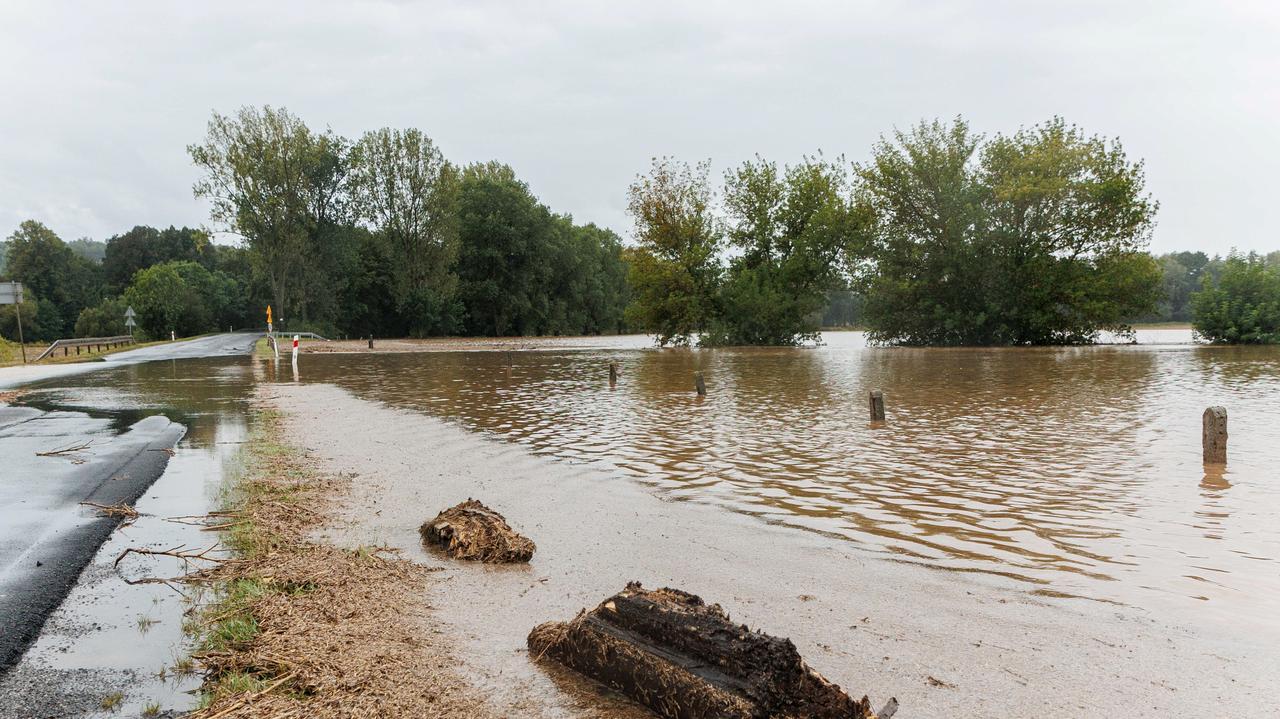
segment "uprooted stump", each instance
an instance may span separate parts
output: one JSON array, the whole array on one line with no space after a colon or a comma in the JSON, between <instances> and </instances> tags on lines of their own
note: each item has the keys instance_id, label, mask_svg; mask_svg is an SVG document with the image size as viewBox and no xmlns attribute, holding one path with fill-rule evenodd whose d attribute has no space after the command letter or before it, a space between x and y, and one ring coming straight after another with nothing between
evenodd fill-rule
<instances>
[{"instance_id":1,"label":"uprooted stump","mask_svg":"<svg viewBox=\"0 0 1280 719\"><path fill-rule=\"evenodd\" d=\"M892 699L879 714L872 711L867 696L857 701L806 665L791 641L733 624L719 605L706 605L699 597L674 589L646 590L634 581L621 592L569 622L549 622L533 628L527 643L535 661L549 656L565 666L620 691L667 719L748 719L783 718L802 719L887 719L897 711L897 701Z\"/></svg>"},{"instance_id":2,"label":"uprooted stump","mask_svg":"<svg viewBox=\"0 0 1280 719\"><path fill-rule=\"evenodd\" d=\"M492 563L509 563L528 562L537 548L533 541L515 532L500 514L490 509L477 500L469 499L464 502L441 512L436 518L423 524L419 530L423 540L440 546L454 558Z\"/></svg>"}]
</instances>

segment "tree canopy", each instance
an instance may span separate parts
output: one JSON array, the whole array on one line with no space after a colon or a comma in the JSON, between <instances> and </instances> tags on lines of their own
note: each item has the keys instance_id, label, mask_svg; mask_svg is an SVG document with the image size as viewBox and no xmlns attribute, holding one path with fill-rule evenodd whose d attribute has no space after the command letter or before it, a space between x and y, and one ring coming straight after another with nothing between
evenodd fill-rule
<instances>
[{"instance_id":1,"label":"tree canopy","mask_svg":"<svg viewBox=\"0 0 1280 719\"><path fill-rule=\"evenodd\" d=\"M849 248L849 264L866 297L865 318L872 340L894 344L973 345L1082 343L1092 341L1101 330L1128 333L1127 320L1151 310L1159 295L1160 269L1145 250L1157 205L1145 192L1141 163L1129 163L1118 142L1092 137L1056 118L1047 123L987 140L972 133L964 121L924 123L876 144L871 162L857 166L857 204L869 219L862 234Z\"/></svg>"},{"instance_id":2,"label":"tree canopy","mask_svg":"<svg viewBox=\"0 0 1280 719\"><path fill-rule=\"evenodd\" d=\"M1245 255L1233 253L1224 261L1219 277L1205 276L1202 290L1191 296L1195 332L1207 340L1217 343L1248 344L1280 344L1280 266L1268 263L1265 258L1255 253Z\"/></svg>"}]
</instances>

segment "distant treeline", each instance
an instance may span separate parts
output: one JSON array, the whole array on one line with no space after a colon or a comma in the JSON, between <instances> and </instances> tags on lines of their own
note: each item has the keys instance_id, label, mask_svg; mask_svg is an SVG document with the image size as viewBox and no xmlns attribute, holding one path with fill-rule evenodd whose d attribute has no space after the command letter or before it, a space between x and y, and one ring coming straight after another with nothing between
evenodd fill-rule
<instances>
[{"instance_id":1,"label":"distant treeline","mask_svg":"<svg viewBox=\"0 0 1280 719\"><path fill-rule=\"evenodd\" d=\"M1126 334L1135 322L1192 321L1203 336L1221 342L1280 342L1280 254L1215 257L1189 251L1152 257L1146 249L1158 205L1146 191L1142 163L1129 161L1117 141L1087 135L1058 118L1008 135L977 136L964 121L926 122L875 143L869 162L852 165L818 155L784 167L757 156L712 182L709 164L658 158L627 192L635 239L627 248L611 230L577 223L543 205L508 166L495 162L456 166L418 129L380 129L352 139L315 131L286 110L266 107L213 116L205 139L187 149L202 174L194 193L211 201L214 229L242 239L237 245L214 243L205 229L136 227L106 240L64 242L38 221L25 221L0 247L0 276L24 281L28 292L23 314L29 339L121 334L125 307L134 306L141 331L151 338L263 325L265 305L272 304L278 328L347 336L536 335L647 332L661 344L790 345L813 339L821 326L860 326L875 343L918 345L1024 345L1088 343L1103 330ZM14 308L0 308L0 333L14 338Z\"/></svg>"},{"instance_id":2,"label":"distant treeline","mask_svg":"<svg viewBox=\"0 0 1280 719\"><path fill-rule=\"evenodd\" d=\"M133 305L142 333L154 337L265 325L265 307L271 303L279 328L352 336L595 334L621 332L628 291L621 241L611 230L580 224L540 203L509 166L493 162L456 167L418 130L381 129L352 141L329 132L315 132L285 109L247 108L230 117L214 114L206 140L187 149L204 174L194 191L212 202L214 228L242 239L239 247L213 243L205 230L138 227L101 243L66 244L40 222L24 222L7 243L7 274L26 283L30 307L23 308L29 338L44 340L73 335L122 333L124 307ZM0 331L11 338L12 310L0 309Z\"/></svg>"}]
</instances>

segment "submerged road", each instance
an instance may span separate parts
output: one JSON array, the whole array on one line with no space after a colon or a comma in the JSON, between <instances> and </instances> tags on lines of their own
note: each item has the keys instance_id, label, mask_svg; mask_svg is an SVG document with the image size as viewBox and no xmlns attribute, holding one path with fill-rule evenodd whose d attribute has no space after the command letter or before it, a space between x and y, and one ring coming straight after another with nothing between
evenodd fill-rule
<instances>
[{"instance_id":1,"label":"submerged road","mask_svg":"<svg viewBox=\"0 0 1280 719\"><path fill-rule=\"evenodd\" d=\"M161 415L147 417L120 432L109 419L77 412L0 405L0 667L0 672L11 666L40 631L47 616L62 602L81 572L120 521L81 504L87 502L105 505L135 502L164 471L171 451L186 429ZM248 354L261 334L236 332L155 346L109 356L106 362L12 368L25 371L0 373L0 386L8 386L128 363Z\"/></svg>"}]
</instances>

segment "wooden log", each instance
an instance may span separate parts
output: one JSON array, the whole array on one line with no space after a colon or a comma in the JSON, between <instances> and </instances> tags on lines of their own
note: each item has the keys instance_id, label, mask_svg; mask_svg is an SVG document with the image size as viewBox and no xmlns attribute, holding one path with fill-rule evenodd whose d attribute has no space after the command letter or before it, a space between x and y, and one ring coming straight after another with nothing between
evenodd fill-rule
<instances>
[{"instance_id":1,"label":"wooden log","mask_svg":"<svg viewBox=\"0 0 1280 719\"><path fill-rule=\"evenodd\" d=\"M469 500L439 513L436 518L421 525L419 531L424 543L432 543L442 547L454 558L492 563L507 563L528 562L536 549L534 542L514 531L500 514L476 500Z\"/></svg>"},{"instance_id":2,"label":"wooden log","mask_svg":"<svg viewBox=\"0 0 1280 719\"><path fill-rule=\"evenodd\" d=\"M697 371L694 375L695 389L698 396L706 396L707 392L704 377L702 371Z\"/></svg>"},{"instance_id":3,"label":"wooden log","mask_svg":"<svg viewBox=\"0 0 1280 719\"><path fill-rule=\"evenodd\" d=\"M647 590L633 581L621 592L567 623L550 622L534 628L527 641L535 661L547 657L621 692L667 719L764 719L768 717L819 719L877 719L865 695L859 702L807 666L790 640L774 637L733 623L718 605L706 605L699 597L674 589ZM890 716L897 707L892 700L882 716Z\"/></svg>"},{"instance_id":4,"label":"wooden log","mask_svg":"<svg viewBox=\"0 0 1280 719\"><path fill-rule=\"evenodd\" d=\"M885 421L885 410L883 394L881 390L874 390L870 392L869 398L870 420L874 422L881 422Z\"/></svg>"},{"instance_id":5,"label":"wooden log","mask_svg":"<svg viewBox=\"0 0 1280 719\"><path fill-rule=\"evenodd\" d=\"M1211 406L1204 411L1202 419L1202 435L1203 463L1211 465L1225 465L1227 461L1227 442L1228 438L1227 423L1227 411L1225 407L1219 406Z\"/></svg>"},{"instance_id":6,"label":"wooden log","mask_svg":"<svg viewBox=\"0 0 1280 719\"><path fill-rule=\"evenodd\" d=\"M610 386L616 386L618 375L618 367L616 362L609 362L609 380Z\"/></svg>"}]
</instances>

